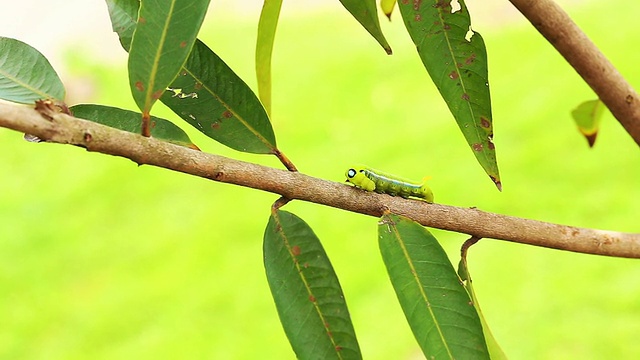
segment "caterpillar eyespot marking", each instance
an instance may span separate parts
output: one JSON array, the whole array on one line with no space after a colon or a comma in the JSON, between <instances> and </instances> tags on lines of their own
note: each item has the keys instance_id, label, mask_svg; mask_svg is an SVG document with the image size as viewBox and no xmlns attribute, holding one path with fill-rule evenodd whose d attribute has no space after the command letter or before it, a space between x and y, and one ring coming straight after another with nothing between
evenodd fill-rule
<instances>
[{"instance_id":1,"label":"caterpillar eyespot marking","mask_svg":"<svg viewBox=\"0 0 640 360\"><path fill-rule=\"evenodd\" d=\"M367 167L359 166L355 166L348 169L345 174L348 182L352 183L357 187L365 190L388 194L394 196L400 196L404 198L413 197L422 199L429 203L433 203L434 198L431 188L425 183L414 183Z\"/></svg>"}]
</instances>

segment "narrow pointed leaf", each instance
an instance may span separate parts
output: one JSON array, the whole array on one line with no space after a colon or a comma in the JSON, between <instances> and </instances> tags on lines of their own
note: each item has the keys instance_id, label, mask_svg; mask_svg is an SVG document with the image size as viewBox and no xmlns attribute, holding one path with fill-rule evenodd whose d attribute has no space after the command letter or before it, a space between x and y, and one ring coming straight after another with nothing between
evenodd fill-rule
<instances>
[{"instance_id":1,"label":"narrow pointed leaf","mask_svg":"<svg viewBox=\"0 0 640 360\"><path fill-rule=\"evenodd\" d=\"M286 334L298 359L362 359L341 287L331 264L319 240L312 230L303 220L288 212L278 210L271 215L264 236L264 261L267 277L280 319Z\"/></svg>"},{"instance_id":2,"label":"narrow pointed leaf","mask_svg":"<svg viewBox=\"0 0 640 360\"><path fill-rule=\"evenodd\" d=\"M388 18L390 20L391 20L391 16L394 8L396 4L396 0L380 0L380 7L383 12Z\"/></svg>"},{"instance_id":3,"label":"narrow pointed leaf","mask_svg":"<svg viewBox=\"0 0 640 360\"><path fill-rule=\"evenodd\" d=\"M187 2L175 0L142 0L136 27L131 43L128 63L130 87L135 101L143 115L149 113L154 103L162 94L179 72L191 50L209 4L209 0L192 0Z\"/></svg>"},{"instance_id":4,"label":"narrow pointed leaf","mask_svg":"<svg viewBox=\"0 0 640 360\"><path fill-rule=\"evenodd\" d=\"M453 12L450 1L427 2L415 1L402 1L398 3L404 22L425 67L443 97L479 163L500 190L501 185L493 140L492 114L488 78L487 55L484 42L480 34L470 30L470 17L463 0L456 1L460 8Z\"/></svg>"},{"instance_id":5,"label":"narrow pointed leaf","mask_svg":"<svg viewBox=\"0 0 640 360\"><path fill-rule=\"evenodd\" d=\"M352 15L374 38L383 48L387 54L392 54L392 50L385 38L380 27L375 0L339 0L342 4Z\"/></svg>"},{"instance_id":6,"label":"narrow pointed leaf","mask_svg":"<svg viewBox=\"0 0 640 360\"><path fill-rule=\"evenodd\" d=\"M36 100L49 98L63 101L65 96L65 89L59 77L47 59L39 51L27 44L13 38L0 37L0 99L27 104L33 104Z\"/></svg>"},{"instance_id":7,"label":"narrow pointed leaf","mask_svg":"<svg viewBox=\"0 0 640 360\"><path fill-rule=\"evenodd\" d=\"M408 322L427 359L490 359L482 330L481 322L470 298L444 251L435 238L422 226L406 218L396 215L388 214L383 216L378 228L380 249L392 283Z\"/></svg>"},{"instance_id":8,"label":"narrow pointed leaf","mask_svg":"<svg viewBox=\"0 0 640 360\"><path fill-rule=\"evenodd\" d=\"M598 133L601 119L605 109L604 104L598 99L595 100L585 101L572 111L572 116L577 125L578 129L587 140L590 147L593 147Z\"/></svg>"},{"instance_id":9,"label":"narrow pointed leaf","mask_svg":"<svg viewBox=\"0 0 640 360\"><path fill-rule=\"evenodd\" d=\"M268 115L251 89L212 51L202 41L196 40L193 49L175 81L167 87L173 90L166 90L160 100L182 118L204 134L225 145L240 151L265 154L276 152L276 140ZM134 26L139 4L138 0L107 0L113 28L117 32L123 46L128 52L127 39L133 35L131 26Z\"/></svg>"},{"instance_id":10,"label":"narrow pointed leaf","mask_svg":"<svg viewBox=\"0 0 640 360\"><path fill-rule=\"evenodd\" d=\"M256 71L258 83L258 91L260 99L268 114L271 114L271 65L272 53L276 30L282 2L282 0L264 0L264 2L258 25L258 31L256 49Z\"/></svg>"},{"instance_id":11,"label":"narrow pointed leaf","mask_svg":"<svg viewBox=\"0 0 640 360\"><path fill-rule=\"evenodd\" d=\"M462 258L459 263L458 268L458 274L459 274L464 286L472 300L480 319L488 350L491 360L506 360L507 357L493 335L484 317L474 291L471 278L465 258Z\"/></svg>"},{"instance_id":12,"label":"narrow pointed leaf","mask_svg":"<svg viewBox=\"0 0 640 360\"><path fill-rule=\"evenodd\" d=\"M89 104L81 104L70 107L70 109L74 116L80 118L88 120L122 130L139 134L141 125L140 120L141 114L136 112L108 106ZM151 136L158 139L194 149L199 150L184 131L170 121L151 116Z\"/></svg>"}]
</instances>

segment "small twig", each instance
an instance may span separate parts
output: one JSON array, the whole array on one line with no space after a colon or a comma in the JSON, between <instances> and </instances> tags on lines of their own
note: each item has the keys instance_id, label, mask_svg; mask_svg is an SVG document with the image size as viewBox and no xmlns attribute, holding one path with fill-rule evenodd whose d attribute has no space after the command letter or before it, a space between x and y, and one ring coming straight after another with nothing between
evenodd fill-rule
<instances>
[{"instance_id":1,"label":"small twig","mask_svg":"<svg viewBox=\"0 0 640 360\"><path fill-rule=\"evenodd\" d=\"M551 0L510 0L513 4L557 50L569 63L593 90L630 135L639 146L640 144L640 98L632 87L586 35L560 7Z\"/></svg>"},{"instance_id":2,"label":"small twig","mask_svg":"<svg viewBox=\"0 0 640 360\"><path fill-rule=\"evenodd\" d=\"M0 102L0 126L34 135L49 142L78 145L88 150L127 158L139 164L148 164L222 182L258 189L278 194L285 198L302 200L378 217L386 210L412 219L425 226L464 233L480 238L490 238L577 252L621 257L640 258L640 234L635 234L574 227L490 213L473 208L462 208L396 197L359 190L344 184L315 178L296 172L287 171L235 160L194 150L140 135L123 131L60 113L47 113L48 120L39 112L30 107Z\"/></svg>"},{"instance_id":3,"label":"small twig","mask_svg":"<svg viewBox=\"0 0 640 360\"><path fill-rule=\"evenodd\" d=\"M273 203L271 208L274 213L289 202L292 200L285 197L281 197Z\"/></svg>"},{"instance_id":4,"label":"small twig","mask_svg":"<svg viewBox=\"0 0 640 360\"><path fill-rule=\"evenodd\" d=\"M465 241L461 247L461 260L465 262L466 265L466 260L467 252L470 247L478 242L481 238L475 236L471 236L470 238Z\"/></svg>"}]
</instances>

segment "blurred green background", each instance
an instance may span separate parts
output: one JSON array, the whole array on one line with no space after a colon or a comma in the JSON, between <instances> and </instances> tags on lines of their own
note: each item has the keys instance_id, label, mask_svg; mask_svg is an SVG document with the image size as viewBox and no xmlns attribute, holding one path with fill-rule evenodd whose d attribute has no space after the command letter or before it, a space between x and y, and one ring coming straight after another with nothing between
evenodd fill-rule
<instances>
[{"instance_id":1,"label":"blurred green background","mask_svg":"<svg viewBox=\"0 0 640 360\"><path fill-rule=\"evenodd\" d=\"M278 319L263 272L261 241L275 195L187 176L68 146L26 143L19 133L0 129L0 359L294 359ZM284 4L274 55L273 123L279 146L304 174L342 182L345 167L360 162L414 180L430 174L436 202L570 225L633 232L640 231L640 151L618 123L607 113L594 150L578 133L569 115L574 106L596 96L542 37L515 12L501 7L470 9L475 30L482 34L488 47L496 145L504 189L500 194L479 166L419 60L397 13L390 22L380 20L395 53L389 57L337 2L329 4ZM640 357L640 269L637 260L607 258L532 247L487 239L470 249L469 263L482 309L499 343L511 359L635 359ZM341 281L365 359L422 359L395 297L377 248L376 219L312 204L293 202L285 207L305 219L321 238ZM68 42L59 52L70 103L93 102L135 109L128 87L125 52L108 55L91 51L106 38L110 49L117 49L117 37L107 25L96 43L89 37ZM640 4L627 0L618 2L565 2L571 15L632 84L640 84L637 20ZM229 2L212 7L200 37L254 88L253 53L258 12ZM204 151L281 168L275 158L237 153L204 137L159 105L155 113L178 123ZM433 230L455 263L465 235ZM95 2L95 11L108 20L105 3Z\"/></svg>"}]
</instances>

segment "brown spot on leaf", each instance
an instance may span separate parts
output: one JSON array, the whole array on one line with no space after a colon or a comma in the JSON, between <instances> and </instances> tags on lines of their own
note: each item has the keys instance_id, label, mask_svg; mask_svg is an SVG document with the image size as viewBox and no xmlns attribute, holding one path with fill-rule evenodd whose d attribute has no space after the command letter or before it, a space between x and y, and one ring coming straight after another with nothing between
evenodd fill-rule
<instances>
[{"instance_id":1,"label":"brown spot on leaf","mask_svg":"<svg viewBox=\"0 0 640 360\"><path fill-rule=\"evenodd\" d=\"M220 128L220 123L216 122L214 122L211 124L211 128L214 130L216 130Z\"/></svg>"},{"instance_id":2,"label":"brown spot on leaf","mask_svg":"<svg viewBox=\"0 0 640 360\"><path fill-rule=\"evenodd\" d=\"M184 70L180 72L181 77L182 76L186 76L187 75L187 71Z\"/></svg>"},{"instance_id":3,"label":"brown spot on leaf","mask_svg":"<svg viewBox=\"0 0 640 360\"><path fill-rule=\"evenodd\" d=\"M400 2L404 5L408 5L409 1L410 0L403 0Z\"/></svg>"},{"instance_id":4,"label":"brown spot on leaf","mask_svg":"<svg viewBox=\"0 0 640 360\"><path fill-rule=\"evenodd\" d=\"M92 134L88 131L84 133L83 138L86 143L87 141L87 143L92 141Z\"/></svg>"},{"instance_id":5,"label":"brown spot on leaf","mask_svg":"<svg viewBox=\"0 0 640 360\"><path fill-rule=\"evenodd\" d=\"M473 55L472 53L470 57L469 55L469 57L465 59L465 64L469 65L473 63L474 62L476 58L476 54L474 53Z\"/></svg>"},{"instance_id":6,"label":"brown spot on leaf","mask_svg":"<svg viewBox=\"0 0 640 360\"><path fill-rule=\"evenodd\" d=\"M144 91L144 86L142 82L141 81L137 81L135 84L135 88L139 91Z\"/></svg>"},{"instance_id":7,"label":"brown spot on leaf","mask_svg":"<svg viewBox=\"0 0 640 360\"><path fill-rule=\"evenodd\" d=\"M196 82L194 86L194 90L198 90L202 89L203 85L202 83L198 82Z\"/></svg>"},{"instance_id":8,"label":"brown spot on leaf","mask_svg":"<svg viewBox=\"0 0 640 360\"><path fill-rule=\"evenodd\" d=\"M151 121L150 124L150 128L153 129L156 127L156 121Z\"/></svg>"},{"instance_id":9,"label":"brown spot on leaf","mask_svg":"<svg viewBox=\"0 0 640 360\"><path fill-rule=\"evenodd\" d=\"M413 7L414 11L419 11L421 6L422 0L413 0Z\"/></svg>"},{"instance_id":10,"label":"brown spot on leaf","mask_svg":"<svg viewBox=\"0 0 640 360\"><path fill-rule=\"evenodd\" d=\"M464 92L466 93L463 93L461 97L463 99L461 100L469 101L470 98L469 97L468 93Z\"/></svg>"},{"instance_id":11,"label":"brown spot on leaf","mask_svg":"<svg viewBox=\"0 0 640 360\"><path fill-rule=\"evenodd\" d=\"M491 150L495 150L495 146L493 142L490 139L488 142L488 148Z\"/></svg>"},{"instance_id":12,"label":"brown spot on leaf","mask_svg":"<svg viewBox=\"0 0 640 360\"><path fill-rule=\"evenodd\" d=\"M163 91L162 89L157 91L152 94L152 98L157 100L158 99L161 97L164 92L164 89Z\"/></svg>"},{"instance_id":13,"label":"brown spot on leaf","mask_svg":"<svg viewBox=\"0 0 640 360\"><path fill-rule=\"evenodd\" d=\"M480 118L480 123L482 127L486 128L490 128L491 124L491 123L486 117L482 116Z\"/></svg>"},{"instance_id":14,"label":"brown spot on leaf","mask_svg":"<svg viewBox=\"0 0 640 360\"><path fill-rule=\"evenodd\" d=\"M186 41L182 41L183 42L180 42L179 46L181 47L179 48L183 48L186 47L187 43Z\"/></svg>"},{"instance_id":15,"label":"brown spot on leaf","mask_svg":"<svg viewBox=\"0 0 640 360\"><path fill-rule=\"evenodd\" d=\"M443 27L444 30L450 30L451 28L451 26L449 24L445 23Z\"/></svg>"},{"instance_id":16,"label":"brown spot on leaf","mask_svg":"<svg viewBox=\"0 0 640 360\"><path fill-rule=\"evenodd\" d=\"M423 19L422 18L420 14L415 14L414 19L414 21L419 22Z\"/></svg>"},{"instance_id":17,"label":"brown spot on leaf","mask_svg":"<svg viewBox=\"0 0 640 360\"><path fill-rule=\"evenodd\" d=\"M295 256L299 256L301 254L301 250L299 246L295 245L296 246L293 246L291 251L294 257Z\"/></svg>"},{"instance_id":18,"label":"brown spot on leaf","mask_svg":"<svg viewBox=\"0 0 640 360\"><path fill-rule=\"evenodd\" d=\"M142 17L139 17L138 19L138 23L141 24L146 24L146 19Z\"/></svg>"},{"instance_id":19,"label":"brown spot on leaf","mask_svg":"<svg viewBox=\"0 0 640 360\"><path fill-rule=\"evenodd\" d=\"M335 348L336 351L339 352L342 350L342 347L338 345L336 345Z\"/></svg>"},{"instance_id":20,"label":"brown spot on leaf","mask_svg":"<svg viewBox=\"0 0 640 360\"><path fill-rule=\"evenodd\" d=\"M449 78L453 80L455 80L459 78L459 75L457 71L453 71L449 74Z\"/></svg>"},{"instance_id":21,"label":"brown spot on leaf","mask_svg":"<svg viewBox=\"0 0 640 360\"><path fill-rule=\"evenodd\" d=\"M309 299L311 302L316 302L316 298L312 295L311 296L310 294Z\"/></svg>"},{"instance_id":22,"label":"brown spot on leaf","mask_svg":"<svg viewBox=\"0 0 640 360\"><path fill-rule=\"evenodd\" d=\"M474 151L482 151L483 149L483 145L480 143L476 143L472 144L472 147Z\"/></svg>"},{"instance_id":23,"label":"brown spot on leaf","mask_svg":"<svg viewBox=\"0 0 640 360\"><path fill-rule=\"evenodd\" d=\"M231 118L233 115L231 111L227 110L223 112L222 116L227 119Z\"/></svg>"}]
</instances>

